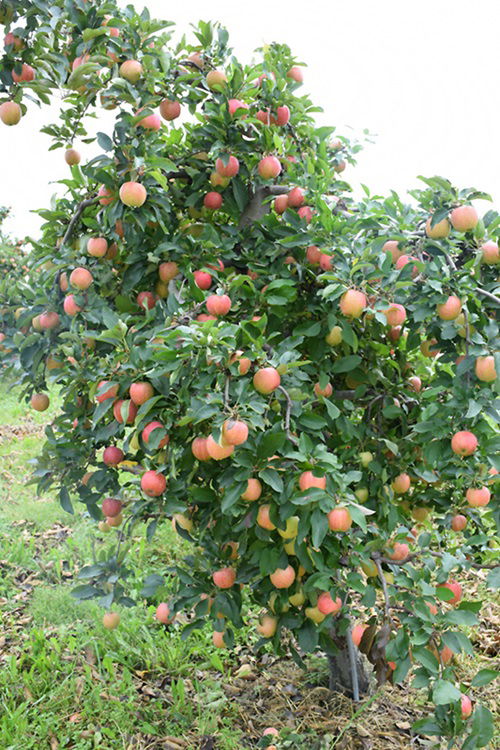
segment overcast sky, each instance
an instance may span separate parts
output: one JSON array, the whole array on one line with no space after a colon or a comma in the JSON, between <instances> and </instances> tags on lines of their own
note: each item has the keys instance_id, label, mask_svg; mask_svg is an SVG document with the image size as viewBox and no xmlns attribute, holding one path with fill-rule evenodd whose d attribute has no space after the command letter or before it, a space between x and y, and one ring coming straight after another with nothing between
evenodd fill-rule
<instances>
[{"instance_id":1,"label":"overcast sky","mask_svg":"<svg viewBox=\"0 0 500 750\"><path fill-rule=\"evenodd\" d=\"M496 207L500 207L500 45L497 38L500 27L500 0L382 0L317 0L278 2L267 0L216 0L173 3L162 0L135 1L136 8L148 7L152 15L173 20L189 37L189 24L200 20L219 20L228 28L236 56L248 63L255 48L273 41L289 44L298 59L307 64L303 89L326 111L317 117L321 123L335 125L341 133L361 136L365 128L375 135L375 143L367 146L359 156L357 168L350 168L343 174L353 185L364 183L377 193L386 193L392 188L401 193L417 185L416 175L444 175L461 187L473 186L491 193ZM8 128L0 124L0 162L3 170L0 185L0 205L12 206L13 216L7 227L15 236L36 235L40 220L29 209L46 206L57 187L49 183L68 175L61 150L48 153L49 137L37 132L40 126L54 119L54 110L29 104L29 111L17 127ZM85 159L96 152L88 146L80 148Z\"/></svg>"}]
</instances>

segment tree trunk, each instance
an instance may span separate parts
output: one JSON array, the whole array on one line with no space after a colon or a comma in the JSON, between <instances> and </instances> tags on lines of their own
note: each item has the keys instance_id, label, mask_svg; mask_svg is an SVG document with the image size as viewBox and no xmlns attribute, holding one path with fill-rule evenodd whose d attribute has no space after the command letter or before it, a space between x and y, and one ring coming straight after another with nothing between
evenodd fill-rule
<instances>
[{"instance_id":1,"label":"tree trunk","mask_svg":"<svg viewBox=\"0 0 500 750\"><path fill-rule=\"evenodd\" d=\"M353 693L352 674L347 641L345 637L335 636L335 642L339 649L337 654L328 656L329 670L329 688L333 691L340 692L345 694L352 698L354 697ZM369 692L370 686L370 681L364 665L363 658L359 651L355 650L355 660L359 691L360 696L365 695Z\"/></svg>"}]
</instances>

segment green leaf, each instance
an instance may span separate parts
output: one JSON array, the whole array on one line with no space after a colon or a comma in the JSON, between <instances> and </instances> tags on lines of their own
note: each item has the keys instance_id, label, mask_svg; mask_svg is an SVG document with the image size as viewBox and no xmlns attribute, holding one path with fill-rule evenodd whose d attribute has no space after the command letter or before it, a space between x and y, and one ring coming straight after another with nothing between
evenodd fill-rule
<instances>
[{"instance_id":1,"label":"green leaf","mask_svg":"<svg viewBox=\"0 0 500 750\"><path fill-rule=\"evenodd\" d=\"M496 589L500 588L500 565L489 572L486 581L487 588Z\"/></svg>"},{"instance_id":2,"label":"green leaf","mask_svg":"<svg viewBox=\"0 0 500 750\"><path fill-rule=\"evenodd\" d=\"M350 355L339 360L333 365L332 370L333 373L342 373L351 371L357 367L361 363L362 359L359 355Z\"/></svg>"},{"instance_id":3,"label":"green leaf","mask_svg":"<svg viewBox=\"0 0 500 750\"><path fill-rule=\"evenodd\" d=\"M111 138L106 134L102 132L97 132L97 140L100 147L105 151L111 151L113 148L113 143Z\"/></svg>"},{"instance_id":4,"label":"green leaf","mask_svg":"<svg viewBox=\"0 0 500 750\"><path fill-rule=\"evenodd\" d=\"M481 705L477 705L474 710L472 721L472 727L470 735L462 746L462 750L473 750L477 748L487 747L494 735L494 723L492 714L487 708Z\"/></svg>"},{"instance_id":5,"label":"green leaf","mask_svg":"<svg viewBox=\"0 0 500 750\"><path fill-rule=\"evenodd\" d=\"M498 670L485 668L481 670L476 674L472 680L471 685L475 687L480 687L484 686L488 684L499 677L500 673Z\"/></svg>"},{"instance_id":6,"label":"green leaf","mask_svg":"<svg viewBox=\"0 0 500 750\"><path fill-rule=\"evenodd\" d=\"M328 414L329 417L333 420L337 419L337 418L341 413L337 406L328 399L325 398L323 401L326 407Z\"/></svg>"},{"instance_id":7,"label":"green leaf","mask_svg":"<svg viewBox=\"0 0 500 750\"><path fill-rule=\"evenodd\" d=\"M439 674L439 663L437 659L432 652L428 649L424 647L419 647L417 648L413 648L412 652L414 659L428 670L434 674Z\"/></svg>"},{"instance_id":8,"label":"green leaf","mask_svg":"<svg viewBox=\"0 0 500 750\"><path fill-rule=\"evenodd\" d=\"M326 514L317 507L313 512L311 517L312 539L312 546L319 549L328 531L328 519Z\"/></svg>"},{"instance_id":9,"label":"green leaf","mask_svg":"<svg viewBox=\"0 0 500 750\"><path fill-rule=\"evenodd\" d=\"M275 491L280 493L283 492L284 486L283 481L276 470L267 468L259 471L259 477L267 484L272 487Z\"/></svg>"},{"instance_id":10,"label":"green leaf","mask_svg":"<svg viewBox=\"0 0 500 750\"><path fill-rule=\"evenodd\" d=\"M477 624L478 621L476 615L472 612L467 610L461 609L457 609L449 612L445 615L443 619L447 624L472 626Z\"/></svg>"},{"instance_id":11,"label":"green leaf","mask_svg":"<svg viewBox=\"0 0 500 750\"><path fill-rule=\"evenodd\" d=\"M461 692L450 682L446 680L437 680L434 685L432 695L432 699L435 705L446 705L454 702L460 700L461 696Z\"/></svg>"},{"instance_id":12,"label":"green leaf","mask_svg":"<svg viewBox=\"0 0 500 750\"><path fill-rule=\"evenodd\" d=\"M72 505L68 491L65 487L61 487L59 494L59 501L62 508L70 514L74 514L74 510Z\"/></svg>"},{"instance_id":13,"label":"green leaf","mask_svg":"<svg viewBox=\"0 0 500 750\"><path fill-rule=\"evenodd\" d=\"M301 649L306 652L312 652L318 646L318 633L317 629L312 621L308 620L300 629L297 634L298 642Z\"/></svg>"}]
</instances>

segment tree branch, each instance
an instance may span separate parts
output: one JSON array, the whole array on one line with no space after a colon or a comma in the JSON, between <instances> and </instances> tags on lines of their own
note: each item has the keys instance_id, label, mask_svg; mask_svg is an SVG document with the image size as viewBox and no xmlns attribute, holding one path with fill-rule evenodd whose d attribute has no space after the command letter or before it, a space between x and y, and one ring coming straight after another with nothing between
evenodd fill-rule
<instances>
[{"instance_id":1,"label":"tree branch","mask_svg":"<svg viewBox=\"0 0 500 750\"><path fill-rule=\"evenodd\" d=\"M239 229L250 225L256 221L258 221L267 213L268 207L264 201L271 195L282 195L289 192L290 187L278 185L264 186L258 187L253 195L250 199L241 216L238 226Z\"/></svg>"},{"instance_id":2,"label":"tree branch","mask_svg":"<svg viewBox=\"0 0 500 750\"><path fill-rule=\"evenodd\" d=\"M76 210L69 223L65 233L63 237L61 245L65 245L68 241L73 231L83 212L88 206L92 205L97 202L98 198L96 195L95 197L86 199L79 203Z\"/></svg>"},{"instance_id":3,"label":"tree branch","mask_svg":"<svg viewBox=\"0 0 500 750\"><path fill-rule=\"evenodd\" d=\"M475 292L484 296L490 299L498 305L500 306L500 298L493 294L477 286L474 290Z\"/></svg>"},{"instance_id":4,"label":"tree branch","mask_svg":"<svg viewBox=\"0 0 500 750\"><path fill-rule=\"evenodd\" d=\"M285 414L284 423L285 430L288 438L295 446L298 446L299 442L296 437L293 436L290 430L290 417L292 406L292 401L287 390L281 385L277 388L284 394L287 401L287 405Z\"/></svg>"}]
</instances>

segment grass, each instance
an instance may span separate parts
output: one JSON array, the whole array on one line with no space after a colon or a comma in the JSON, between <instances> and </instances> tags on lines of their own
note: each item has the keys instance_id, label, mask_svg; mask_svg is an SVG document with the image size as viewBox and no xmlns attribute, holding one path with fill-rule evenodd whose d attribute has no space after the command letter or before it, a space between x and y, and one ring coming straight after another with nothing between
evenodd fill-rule
<instances>
[{"instance_id":1,"label":"grass","mask_svg":"<svg viewBox=\"0 0 500 750\"><path fill-rule=\"evenodd\" d=\"M53 397L50 411L39 415L21 402L15 389L4 386L0 394L3 406L0 427L0 750L70 749L75 750L234 750L258 746L264 727L274 725L282 728L281 748L362 748L368 732L373 747L386 749L411 747L409 725L420 713L421 694L403 687L387 687L363 705L358 717L350 700L330 693L322 685L322 666L316 656L306 676L293 664L268 655L258 659L252 651L250 629L242 633L232 654L213 649L209 627L182 640L179 626L163 627L154 620L154 605L122 610L120 627L110 633L101 625L102 611L94 601L77 602L69 593L79 568L91 558L91 540L96 537L95 525L82 514L68 515L51 496L37 497L31 484L29 460L37 454L43 437L43 426L57 410L57 396ZM134 572L131 587L138 589L146 575L180 555L183 544L168 524L147 545L139 529L133 548ZM494 660L485 647L473 664L463 664L464 678ZM109 544L109 535L97 534L97 546ZM485 628L477 637L485 638Z\"/></svg>"}]
</instances>

